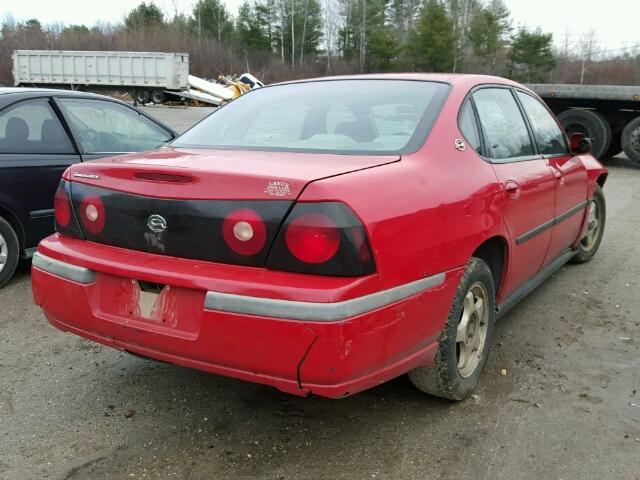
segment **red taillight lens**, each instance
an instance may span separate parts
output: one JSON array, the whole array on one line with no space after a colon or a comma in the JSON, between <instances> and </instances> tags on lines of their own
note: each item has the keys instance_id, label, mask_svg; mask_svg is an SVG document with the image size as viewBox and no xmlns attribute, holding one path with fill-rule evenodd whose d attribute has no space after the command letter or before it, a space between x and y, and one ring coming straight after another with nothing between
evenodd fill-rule
<instances>
[{"instance_id":1,"label":"red taillight lens","mask_svg":"<svg viewBox=\"0 0 640 480\"><path fill-rule=\"evenodd\" d=\"M266 266L271 269L313 274L319 275L350 276L366 275L375 272L375 264L365 229L360 220L348 206L339 202L300 202L293 207L280 230L270 250Z\"/></svg>"},{"instance_id":2,"label":"red taillight lens","mask_svg":"<svg viewBox=\"0 0 640 480\"><path fill-rule=\"evenodd\" d=\"M285 241L288 249L296 258L306 263L315 264L326 262L334 256L340 246L340 232L334 221L327 216L321 213L306 213L296 218L289 224L285 233Z\"/></svg>"},{"instance_id":3,"label":"red taillight lens","mask_svg":"<svg viewBox=\"0 0 640 480\"><path fill-rule=\"evenodd\" d=\"M64 184L61 184L56 193L54 197L54 217L57 224L61 227L67 227L71 219L72 210L71 209L71 203L69 198L64 188Z\"/></svg>"},{"instance_id":4,"label":"red taillight lens","mask_svg":"<svg viewBox=\"0 0 640 480\"><path fill-rule=\"evenodd\" d=\"M86 230L94 234L99 234L104 228L106 219L106 215L103 201L98 196L90 196L83 199L80 204L80 211L79 213L82 224Z\"/></svg>"},{"instance_id":5,"label":"red taillight lens","mask_svg":"<svg viewBox=\"0 0 640 480\"><path fill-rule=\"evenodd\" d=\"M227 215L223 221L222 230L224 241L230 249L239 254L245 256L255 255L261 251L265 244L267 235L265 223L258 213L250 209L236 209Z\"/></svg>"}]
</instances>

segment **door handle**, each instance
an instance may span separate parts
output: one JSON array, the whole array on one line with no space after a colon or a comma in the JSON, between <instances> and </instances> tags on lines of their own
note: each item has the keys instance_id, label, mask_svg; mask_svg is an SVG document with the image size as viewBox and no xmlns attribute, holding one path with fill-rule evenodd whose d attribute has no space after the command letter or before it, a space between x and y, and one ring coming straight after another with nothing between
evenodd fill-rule
<instances>
[{"instance_id":1,"label":"door handle","mask_svg":"<svg viewBox=\"0 0 640 480\"><path fill-rule=\"evenodd\" d=\"M557 168L553 166L550 166L553 172L553 174L556 179L560 185L563 185L564 183L564 176L562 172Z\"/></svg>"},{"instance_id":2,"label":"door handle","mask_svg":"<svg viewBox=\"0 0 640 480\"><path fill-rule=\"evenodd\" d=\"M504 185L505 191L507 196L511 198L517 198L520 196L521 188L519 183L514 180L509 180L504 183Z\"/></svg>"}]
</instances>

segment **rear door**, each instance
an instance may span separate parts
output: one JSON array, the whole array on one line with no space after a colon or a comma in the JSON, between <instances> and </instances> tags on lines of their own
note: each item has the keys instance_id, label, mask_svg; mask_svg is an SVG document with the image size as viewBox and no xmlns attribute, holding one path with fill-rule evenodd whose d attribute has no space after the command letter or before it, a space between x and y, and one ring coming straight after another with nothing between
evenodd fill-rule
<instances>
[{"instance_id":1,"label":"rear door","mask_svg":"<svg viewBox=\"0 0 640 480\"><path fill-rule=\"evenodd\" d=\"M67 167L81 160L52 106L48 97L16 101L0 111L0 203L10 209L19 218L24 228L26 249L33 248L44 237L53 232L53 198L62 174Z\"/></svg>"},{"instance_id":2,"label":"rear door","mask_svg":"<svg viewBox=\"0 0 640 480\"><path fill-rule=\"evenodd\" d=\"M570 154L566 138L560 126L542 102L527 92L517 90L517 96L528 118L537 145L538 151L546 161L556 178L555 187L556 191L555 212L555 219L550 246L545 260L545 264L552 262L571 246L579 237L583 222L585 208L587 204L587 188L588 182L586 169L579 158Z\"/></svg>"},{"instance_id":3,"label":"rear door","mask_svg":"<svg viewBox=\"0 0 640 480\"><path fill-rule=\"evenodd\" d=\"M117 102L95 98L58 97L56 100L71 130L80 150L83 160L89 160L122 154L156 149L174 138L174 134L141 113L137 110Z\"/></svg>"},{"instance_id":4,"label":"rear door","mask_svg":"<svg viewBox=\"0 0 640 480\"><path fill-rule=\"evenodd\" d=\"M492 164L503 191L503 212L505 224L510 236L510 256L508 270L503 295L506 297L520 287L540 270L550 244L554 213L555 178L545 159L538 155L529 129L511 88L496 86L478 88L472 95L483 131L485 156Z\"/></svg>"}]
</instances>

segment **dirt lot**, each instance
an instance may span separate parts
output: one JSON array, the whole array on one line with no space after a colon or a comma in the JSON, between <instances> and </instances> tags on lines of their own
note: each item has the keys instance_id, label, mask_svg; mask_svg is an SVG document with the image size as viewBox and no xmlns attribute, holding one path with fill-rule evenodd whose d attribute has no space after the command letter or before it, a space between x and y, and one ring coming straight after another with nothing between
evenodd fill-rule
<instances>
[{"instance_id":1,"label":"dirt lot","mask_svg":"<svg viewBox=\"0 0 640 480\"><path fill-rule=\"evenodd\" d=\"M640 479L640 471L640 175L640 167L621 157L606 162L612 171L605 189L608 201L608 226L599 254L590 264L565 267L513 310L497 325L495 345L476 396L458 405L419 394L404 376L360 395L336 401L288 396L273 389L137 358L55 330L32 303L28 264L23 264L17 276L0 293L0 479L73 479L176 478L187 479L256 477L274 479L311 478L530 479ZM156 107L148 110L180 130L209 112L205 109L175 109Z\"/></svg>"}]
</instances>

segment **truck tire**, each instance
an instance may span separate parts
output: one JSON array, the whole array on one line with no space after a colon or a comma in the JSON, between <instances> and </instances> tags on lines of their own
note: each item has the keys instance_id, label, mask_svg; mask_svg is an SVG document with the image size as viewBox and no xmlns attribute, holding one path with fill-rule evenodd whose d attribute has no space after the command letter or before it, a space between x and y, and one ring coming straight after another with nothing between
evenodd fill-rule
<instances>
[{"instance_id":1,"label":"truck tire","mask_svg":"<svg viewBox=\"0 0 640 480\"><path fill-rule=\"evenodd\" d=\"M143 105L149 103L150 99L150 92L147 90L138 90L136 93L136 98L137 102Z\"/></svg>"},{"instance_id":2,"label":"truck tire","mask_svg":"<svg viewBox=\"0 0 640 480\"><path fill-rule=\"evenodd\" d=\"M597 111L576 108L563 111L557 116L569 136L573 133L577 132L582 133L592 141L591 154L599 159L603 158L610 146L612 138L612 131L610 126L605 117Z\"/></svg>"},{"instance_id":3,"label":"truck tire","mask_svg":"<svg viewBox=\"0 0 640 480\"><path fill-rule=\"evenodd\" d=\"M640 115L627 124L623 130L621 138L621 142L623 150L630 160L640 163Z\"/></svg>"},{"instance_id":4,"label":"truck tire","mask_svg":"<svg viewBox=\"0 0 640 480\"><path fill-rule=\"evenodd\" d=\"M164 104L166 100L166 96L164 92L159 90L156 90L151 93L151 101L155 104Z\"/></svg>"},{"instance_id":5,"label":"truck tire","mask_svg":"<svg viewBox=\"0 0 640 480\"><path fill-rule=\"evenodd\" d=\"M20 244L16 233L12 227L4 218L0 217L0 289L10 280L18 264L19 256Z\"/></svg>"}]
</instances>

